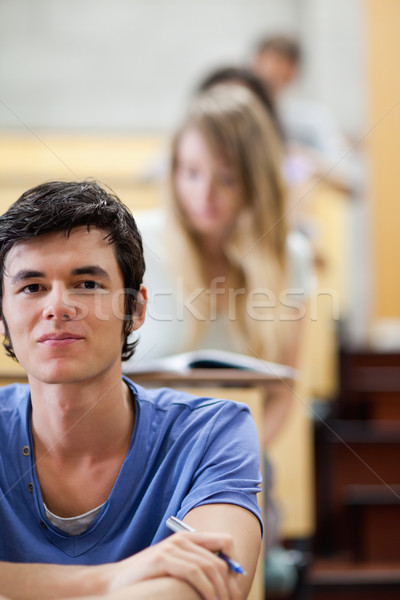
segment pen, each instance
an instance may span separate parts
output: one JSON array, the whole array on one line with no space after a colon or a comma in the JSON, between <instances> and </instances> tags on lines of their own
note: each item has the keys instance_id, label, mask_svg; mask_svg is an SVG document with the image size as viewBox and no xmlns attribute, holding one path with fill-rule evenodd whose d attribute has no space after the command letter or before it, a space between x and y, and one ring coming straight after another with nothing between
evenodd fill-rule
<instances>
[{"instance_id":1,"label":"pen","mask_svg":"<svg viewBox=\"0 0 400 600\"><path fill-rule=\"evenodd\" d=\"M168 528L175 532L188 531L193 532L196 530L176 517L172 516L167 519L166 524ZM246 572L240 563L230 558L221 552L215 553L223 560L226 562L230 570L234 572L239 574L246 575Z\"/></svg>"}]
</instances>

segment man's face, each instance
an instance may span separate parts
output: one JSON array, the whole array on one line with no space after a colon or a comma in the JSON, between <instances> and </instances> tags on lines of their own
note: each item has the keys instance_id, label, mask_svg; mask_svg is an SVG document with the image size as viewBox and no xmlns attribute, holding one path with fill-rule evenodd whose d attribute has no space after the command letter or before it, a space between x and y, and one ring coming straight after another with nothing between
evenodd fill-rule
<instances>
[{"instance_id":1,"label":"man's face","mask_svg":"<svg viewBox=\"0 0 400 600\"><path fill-rule=\"evenodd\" d=\"M87 227L79 227L72 230L70 237L66 238L62 231L15 244L6 256L3 283L3 312L8 328L14 351L20 363L28 373L29 378L48 383L75 383L120 372L124 307L123 277L118 265L113 247L104 238L107 232L94 228L87 232ZM144 312L137 322L138 327L144 319Z\"/></svg>"},{"instance_id":2,"label":"man's face","mask_svg":"<svg viewBox=\"0 0 400 600\"><path fill-rule=\"evenodd\" d=\"M297 66L295 62L287 57L273 50L268 49L261 52L254 58L253 65L254 72L263 82L271 93L275 96L281 92L293 81L297 74Z\"/></svg>"}]
</instances>

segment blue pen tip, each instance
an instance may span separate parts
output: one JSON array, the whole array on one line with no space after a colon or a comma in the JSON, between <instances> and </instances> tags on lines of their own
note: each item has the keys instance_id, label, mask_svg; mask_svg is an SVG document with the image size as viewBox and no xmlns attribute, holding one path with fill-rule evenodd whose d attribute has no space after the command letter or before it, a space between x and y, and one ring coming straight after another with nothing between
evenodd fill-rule
<instances>
[{"instance_id":1,"label":"blue pen tip","mask_svg":"<svg viewBox=\"0 0 400 600\"><path fill-rule=\"evenodd\" d=\"M246 575L246 572L240 564L234 563L231 562L231 569L235 572L239 574Z\"/></svg>"},{"instance_id":2,"label":"blue pen tip","mask_svg":"<svg viewBox=\"0 0 400 600\"><path fill-rule=\"evenodd\" d=\"M246 575L247 573L240 563L228 557L224 554L219 552L219 556L224 560L225 560L229 567L231 571L242 575Z\"/></svg>"}]
</instances>

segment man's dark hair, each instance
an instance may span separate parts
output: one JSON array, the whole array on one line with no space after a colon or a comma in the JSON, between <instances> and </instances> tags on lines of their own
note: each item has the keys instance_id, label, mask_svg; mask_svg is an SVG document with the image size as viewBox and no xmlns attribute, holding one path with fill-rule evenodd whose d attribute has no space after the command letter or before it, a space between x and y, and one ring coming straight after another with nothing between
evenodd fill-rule
<instances>
[{"instance_id":1,"label":"man's dark hair","mask_svg":"<svg viewBox=\"0 0 400 600\"><path fill-rule=\"evenodd\" d=\"M4 265L7 254L15 244L43 235L62 231L68 238L73 228L84 226L89 230L94 227L105 231L108 243L114 245L116 258L123 276L125 291L122 360L126 360L132 356L137 342L128 343L128 336L131 330L132 317L137 301L137 293L142 282L145 266L141 236L131 212L111 191L106 191L95 181L87 180L82 182L69 182L57 181L45 183L26 191L0 218L0 315L4 325L6 334L3 344L9 356L15 357L7 325L2 310Z\"/></svg>"},{"instance_id":2,"label":"man's dark hair","mask_svg":"<svg viewBox=\"0 0 400 600\"><path fill-rule=\"evenodd\" d=\"M200 83L197 88L197 92L203 92L216 85L223 83L237 83L246 87L258 97L275 126L277 132L280 137L283 137L282 127L277 116L274 102L271 95L266 87L263 83L253 72L246 68L233 66L227 66L218 68L207 75Z\"/></svg>"},{"instance_id":3,"label":"man's dark hair","mask_svg":"<svg viewBox=\"0 0 400 600\"><path fill-rule=\"evenodd\" d=\"M265 37L259 40L255 47L255 55L269 50L285 57L296 65L300 64L302 58L301 47L298 41L294 38L284 35L277 35L275 36Z\"/></svg>"}]
</instances>

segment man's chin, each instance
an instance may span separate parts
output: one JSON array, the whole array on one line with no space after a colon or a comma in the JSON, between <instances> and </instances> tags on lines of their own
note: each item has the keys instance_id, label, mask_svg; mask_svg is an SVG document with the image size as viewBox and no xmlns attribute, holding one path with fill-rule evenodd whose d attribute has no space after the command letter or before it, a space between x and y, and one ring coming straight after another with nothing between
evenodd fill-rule
<instances>
[{"instance_id":1,"label":"man's chin","mask_svg":"<svg viewBox=\"0 0 400 600\"><path fill-rule=\"evenodd\" d=\"M88 379L88 372L80 372L75 370L63 369L47 369L45 372L31 372L28 376L29 381L35 381L39 383L50 385L58 385L79 384Z\"/></svg>"}]
</instances>

